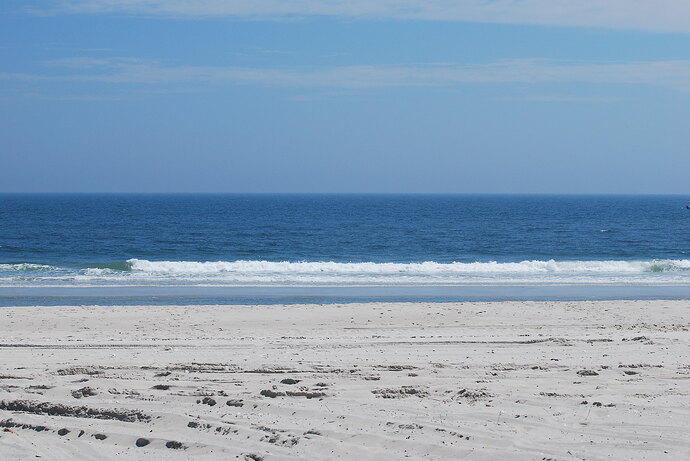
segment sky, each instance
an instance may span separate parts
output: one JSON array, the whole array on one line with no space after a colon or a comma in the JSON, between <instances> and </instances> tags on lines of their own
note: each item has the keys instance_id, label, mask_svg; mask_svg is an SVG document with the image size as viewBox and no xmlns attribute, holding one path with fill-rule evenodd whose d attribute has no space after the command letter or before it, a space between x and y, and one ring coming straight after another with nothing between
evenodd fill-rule
<instances>
[{"instance_id":1,"label":"sky","mask_svg":"<svg viewBox=\"0 0 690 461\"><path fill-rule=\"evenodd\" d=\"M684 0L28 0L0 0L0 192L496 193L690 194L690 1Z\"/></svg>"}]
</instances>

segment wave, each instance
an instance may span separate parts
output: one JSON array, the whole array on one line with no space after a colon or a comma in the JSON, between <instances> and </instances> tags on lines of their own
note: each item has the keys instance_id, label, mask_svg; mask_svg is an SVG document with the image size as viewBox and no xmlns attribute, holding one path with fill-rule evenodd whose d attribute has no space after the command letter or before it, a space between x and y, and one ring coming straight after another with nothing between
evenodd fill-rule
<instances>
[{"instance_id":1,"label":"wave","mask_svg":"<svg viewBox=\"0 0 690 461\"><path fill-rule=\"evenodd\" d=\"M60 268L54 266L42 264L26 263L0 263L0 271L44 271L59 270Z\"/></svg>"},{"instance_id":2,"label":"wave","mask_svg":"<svg viewBox=\"0 0 690 461\"><path fill-rule=\"evenodd\" d=\"M211 285L276 284L391 284L424 285L428 284L577 283L690 283L690 260L638 260L634 261L608 260L559 261L555 260L527 260L519 262L460 262L442 263L431 261L414 263L338 262L329 261L305 262L248 260L228 261L153 261L142 259L130 259L122 262L97 263L72 268L30 263L12 263L0 264L0 284L19 285L40 283L115 284Z\"/></svg>"},{"instance_id":3,"label":"wave","mask_svg":"<svg viewBox=\"0 0 690 461\"><path fill-rule=\"evenodd\" d=\"M372 262L354 263L322 262L280 262L241 260L232 262L156 261L132 259L126 261L134 272L164 275L190 275L255 274L320 274L343 275L403 275L440 276L475 274L634 274L690 271L690 260L586 261L528 260L520 262L480 262L464 263L460 262L440 263L431 261L418 263L376 263Z\"/></svg>"}]
</instances>

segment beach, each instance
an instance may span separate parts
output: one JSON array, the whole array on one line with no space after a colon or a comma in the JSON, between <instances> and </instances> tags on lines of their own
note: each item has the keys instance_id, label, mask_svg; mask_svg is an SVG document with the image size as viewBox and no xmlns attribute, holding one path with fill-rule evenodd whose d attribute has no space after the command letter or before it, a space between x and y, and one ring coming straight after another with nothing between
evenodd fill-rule
<instances>
[{"instance_id":1,"label":"beach","mask_svg":"<svg viewBox=\"0 0 690 461\"><path fill-rule=\"evenodd\" d=\"M544 302L442 303L373 303L248 306L94 306L4 307L0 330L0 426L0 452L3 460L48 459L238 459L245 460L404 459L529 460L690 459L690 301L554 301Z\"/></svg>"},{"instance_id":2,"label":"beach","mask_svg":"<svg viewBox=\"0 0 690 461\"><path fill-rule=\"evenodd\" d=\"M0 461L334 461L545 461L690 460L690 129L690 0L436 0L302 1L158 0L4 0L0 8Z\"/></svg>"}]
</instances>

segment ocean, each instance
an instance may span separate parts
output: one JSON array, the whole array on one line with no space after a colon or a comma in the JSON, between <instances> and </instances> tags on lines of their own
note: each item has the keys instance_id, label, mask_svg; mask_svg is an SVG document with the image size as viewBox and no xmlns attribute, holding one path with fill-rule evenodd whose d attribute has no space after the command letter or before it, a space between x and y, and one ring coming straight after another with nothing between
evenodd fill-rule
<instances>
[{"instance_id":1,"label":"ocean","mask_svg":"<svg viewBox=\"0 0 690 461\"><path fill-rule=\"evenodd\" d=\"M61 304L194 304L328 302L359 300L449 300L655 298L690 298L690 196L353 195L130 195L0 195L0 305Z\"/></svg>"}]
</instances>

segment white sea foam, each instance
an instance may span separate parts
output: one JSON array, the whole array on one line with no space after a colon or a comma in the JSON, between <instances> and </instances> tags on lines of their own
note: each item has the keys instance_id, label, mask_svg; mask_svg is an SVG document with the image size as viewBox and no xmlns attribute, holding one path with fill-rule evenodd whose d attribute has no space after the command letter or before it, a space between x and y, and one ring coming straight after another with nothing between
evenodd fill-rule
<instances>
[{"instance_id":1,"label":"white sea foam","mask_svg":"<svg viewBox=\"0 0 690 461\"><path fill-rule=\"evenodd\" d=\"M37 271L58 270L59 268L53 266L40 264L24 263L2 263L0 266L0 271Z\"/></svg>"},{"instance_id":2,"label":"white sea foam","mask_svg":"<svg viewBox=\"0 0 690 461\"><path fill-rule=\"evenodd\" d=\"M418 263L389 263L289 262L253 261L249 260L205 262L185 261L152 261L141 259L129 259L126 264L117 265L122 269L102 268L69 269L37 264L0 264L0 283L18 286L45 283L65 284L71 282L79 284L97 283L104 284L157 284L230 285L255 284L263 285L302 284L365 285L369 284L410 285L445 284L476 284L529 283L546 284L557 283L578 284L653 283L690 284L690 260L584 261L533 260L518 262L503 262L440 263L431 261Z\"/></svg>"},{"instance_id":3,"label":"white sea foam","mask_svg":"<svg viewBox=\"0 0 690 461\"><path fill-rule=\"evenodd\" d=\"M690 283L690 260L602 261L575 261L535 260L507 263L496 262L440 263L431 261L418 263L389 263L289 262L253 261L249 260L204 262L184 261L152 261L132 258L128 263L131 271L122 274L130 280L145 282L255 284L451 284L486 283ZM84 280L111 280L109 274L103 274L99 277L92 273L83 275Z\"/></svg>"},{"instance_id":4,"label":"white sea foam","mask_svg":"<svg viewBox=\"0 0 690 461\"><path fill-rule=\"evenodd\" d=\"M106 268L87 268L82 271L82 274L86 276L93 276L98 277L96 276L118 275L118 271Z\"/></svg>"},{"instance_id":5,"label":"white sea foam","mask_svg":"<svg viewBox=\"0 0 690 461\"><path fill-rule=\"evenodd\" d=\"M241 260L232 262L152 261L131 258L128 262L134 272L155 274L180 275L265 274L284 274L379 275L393 275L446 276L472 274L637 274L653 272L675 272L690 271L690 260L602 261L578 261L532 260L513 263L483 262L463 263L459 262L447 263L428 262L416 263L383 263L291 262L249 261Z\"/></svg>"}]
</instances>

